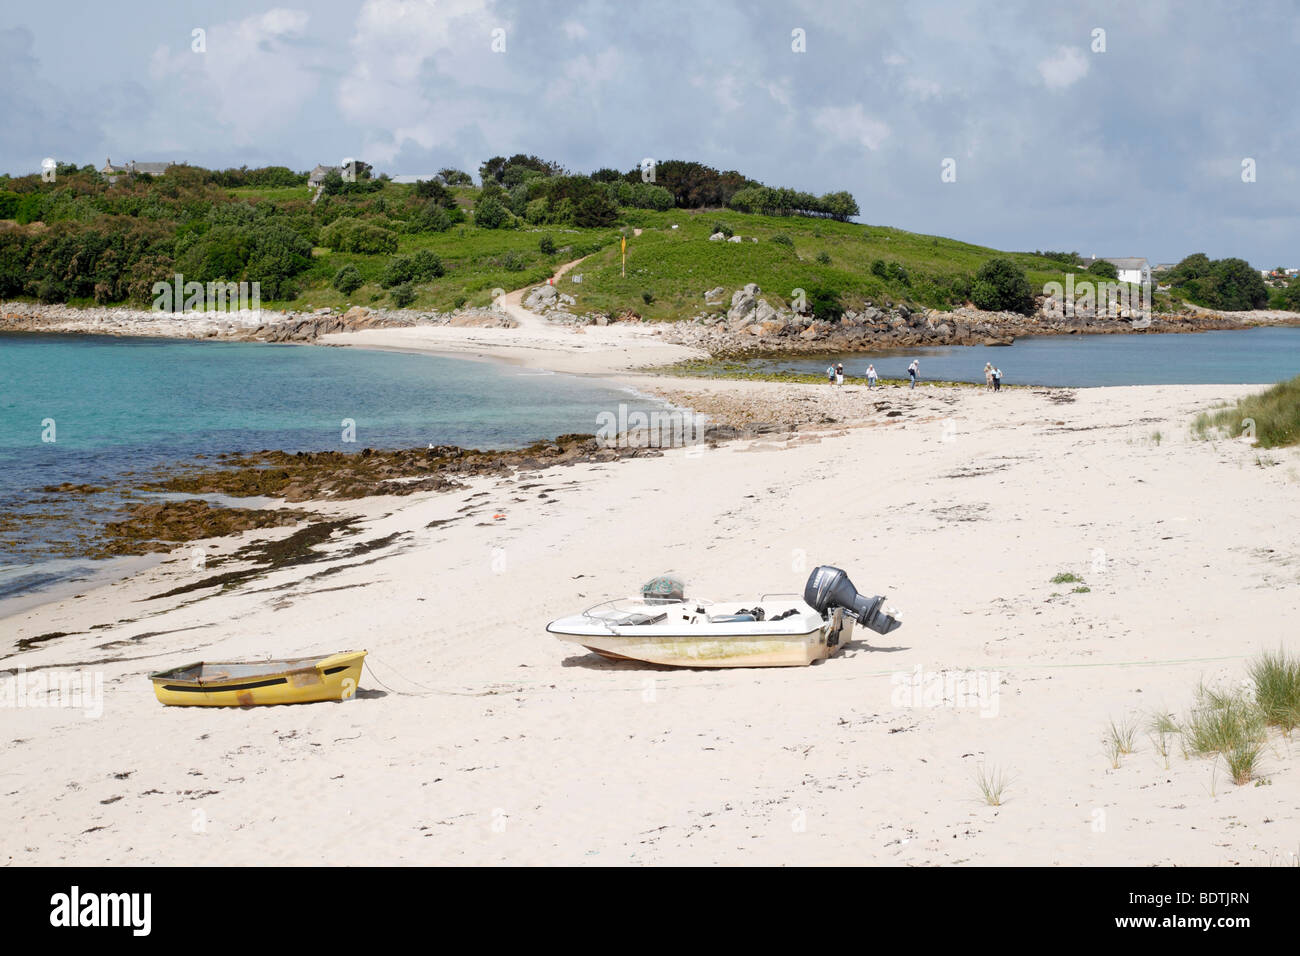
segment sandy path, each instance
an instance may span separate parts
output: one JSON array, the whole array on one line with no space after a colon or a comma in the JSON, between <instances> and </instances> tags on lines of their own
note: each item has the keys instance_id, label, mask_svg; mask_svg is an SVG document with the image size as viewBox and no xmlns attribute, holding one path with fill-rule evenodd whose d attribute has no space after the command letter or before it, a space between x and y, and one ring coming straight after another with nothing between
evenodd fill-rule
<instances>
[{"instance_id":1,"label":"sandy path","mask_svg":"<svg viewBox=\"0 0 1300 956\"><path fill-rule=\"evenodd\" d=\"M394 349L504 361L536 369L579 374L609 374L692 359L708 358L706 351L662 341L660 328L654 323L580 327L556 325L522 306L522 300L532 286L501 295L493 303L518 323L516 328L464 328L443 326L379 329L324 335L317 340L322 344ZM578 259L562 265L553 276L556 280L583 260Z\"/></svg>"},{"instance_id":2,"label":"sandy path","mask_svg":"<svg viewBox=\"0 0 1300 956\"><path fill-rule=\"evenodd\" d=\"M232 592L153 601L144 598L192 577L186 554L126 583L5 620L5 642L63 631L0 664L34 669L78 662L105 675L104 716L29 707L4 713L0 815L8 862L21 863L391 863L754 863L1268 865L1300 850L1300 757L1293 742L1274 740L1262 758L1271 785L1234 787L1214 763L1173 754L1167 768L1145 736L1115 770L1101 752L1105 721L1186 706L1198 681L1239 681L1246 657L1263 648L1300 649L1293 622L1300 618L1300 451L1260 453L1237 442L1191 442L1185 426L1196 410L1253 390L1239 386L1086 389L1062 392L896 389L863 426L604 465L581 465L508 480L482 478L467 492L351 503L369 516L362 538L397 536L373 554L280 571ZM667 671L576 654L543 633L545 621L635 586L669 567L686 575L693 595L726 598L797 589L815 563L843 566L862 590L886 593L905 613L904 629L810 669ZM367 673L361 698L348 704L219 711L160 707L143 673L194 660L367 646L382 686ZM1001 680L992 707L898 696L914 672L966 669ZM1002 807L982 804L974 778L979 765L1004 769L1012 780ZM827 388L781 385L781 401L818 401ZM1062 570L1083 576L1088 593L1050 582ZM759 402L767 383L738 383Z\"/></svg>"}]
</instances>

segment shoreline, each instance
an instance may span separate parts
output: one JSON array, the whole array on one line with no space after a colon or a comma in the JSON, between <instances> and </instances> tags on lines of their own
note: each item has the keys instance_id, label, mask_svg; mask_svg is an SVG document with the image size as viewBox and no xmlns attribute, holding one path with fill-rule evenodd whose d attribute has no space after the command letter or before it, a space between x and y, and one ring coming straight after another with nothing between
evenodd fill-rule
<instances>
[{"instance_id":1,"label":"shoreline","mask_svg":"<svg viewBox=\"0 0 1300 956\"><path fill-rule=\"evenodd\" d=\"M1106 721L1165 707L1181 714L1199 681L1231 684L1259 648L1299 649L1290 624L1300 612L1299 553L1289 531L1300 518L1300 449L1281 449L1267 468L1242 441L1191 441L1187 424L1198 409L1254 391L1240 386L1136 386L1071 390L887 389L884 409L818 386L712 381L681 386L758 415L774 400L800 409L796 430L719 443L704 450L471 476L460 489L315 504L337 530L277 564L239 552L257 541L286 541L293 527L205 542L209 567L196 574L183 552L123 581L5 619L12 640L63 633L5 658L0 676L86 670L104 675L104 719L35 706L8 712L14 743L0 761L31 781L13 795L5 816L28 835L11 850L10 864L63 861L236 864L254 860L270 833L280 834L284 863L305 863L331 848L337 863L722 864L744 863L1262 865L1291 849L1300 814L1288 797L1300 776L1300 759L1284 741L1266 751L1263 771L1276 786L1233 786L1210 760L1173 755L1167 769L1146 743L1112 769L1099 744ZM684 574L690 595L722 600L795 589L818 562L844 567L857 586L904 609L904 629L809 668L719 671L667 670L594 658L545 635L544 622L635 587L669 567ZM354 703L229 710L160 707L143 674L188 661L291 655L366 646L373 662ZM898 676L948 671L1000 674L996 712L898 704ZM1003 807L984 806L972 777L980 764L1008 769L1015 780ZM147 744L161 728L190 748L187 761ZM1091 594L1051 583L1061 570L1085 578ZM256 571L230 586L194 584L244 569ZM865 409L860 420L837 419L835 401ZM358 822L368 828L364 845L342 839ZM1109 814L1105 831L1089 828L1093 807ZM196 808L210 821L205 835L189 829ZM1205 575L1215 578L1217 600L1204 601Z\"/></svg>"}]
</instances>

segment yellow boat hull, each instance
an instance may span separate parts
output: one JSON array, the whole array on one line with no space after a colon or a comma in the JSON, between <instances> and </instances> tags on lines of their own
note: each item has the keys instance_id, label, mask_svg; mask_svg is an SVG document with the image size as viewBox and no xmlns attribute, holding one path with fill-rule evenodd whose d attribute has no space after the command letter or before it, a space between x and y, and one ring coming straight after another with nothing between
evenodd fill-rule
<instances>
[{"instance_id":1,"label":"yellow boat hull","mask_svg":"<svg viewBox=\"0 0 1300 956\"><path fill-rule=\"evenodd\" d=\"M336 653L328 656L248 663L202 663L149 675L157 698L165 706L251 706L348 700L354 696L358 687L366 650Z\"/></svg>"}]
</instances>

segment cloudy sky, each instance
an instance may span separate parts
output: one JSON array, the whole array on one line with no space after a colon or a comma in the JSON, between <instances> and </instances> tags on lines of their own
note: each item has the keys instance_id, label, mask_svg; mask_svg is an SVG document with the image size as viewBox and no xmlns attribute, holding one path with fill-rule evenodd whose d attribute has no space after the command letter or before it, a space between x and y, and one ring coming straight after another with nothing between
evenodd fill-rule
<instances>
[{"instance_id":1,"label":"cloudy sky","mask_svg":"<svg viewBox=\"0 0 1300 956\"><path fill-rule=\"evenodd\" d=\"M868 221L1010 249L1053 249L1174 261L1191 252L1243 256L1259 267L1300 264L1300 126L1294 120L1300 83L1300 4L1275 0L1249 3L905 2L513 2L506 0L327 0L274 6L242 0L141 0L115 6L74 0L59 4L9 4L0 31L0 171L35 172L46 155L71 163L173 160L213 167L278 164L303 169L357 155L394 175L428 173L448 164L474 172L489 155L531 152L584 172L606 165L629 169L646 157L695 159L775 184L811 191L851 190ZM941 180L948 159L955 160L955 183ZM1242 181L1247 159L1255 180Z\"/></svg>"}]
</instances>

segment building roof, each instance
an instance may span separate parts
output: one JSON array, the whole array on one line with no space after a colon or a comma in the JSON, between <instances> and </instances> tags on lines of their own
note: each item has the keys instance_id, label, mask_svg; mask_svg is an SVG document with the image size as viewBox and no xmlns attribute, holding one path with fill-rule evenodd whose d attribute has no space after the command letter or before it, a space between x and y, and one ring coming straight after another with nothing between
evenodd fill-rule
<instances>
[{"instance_id":1,"label":"building roof","mask_svg":"<svg viewBox=\"0 0 1300 956\"><path fill-rule=\"evenodd\" d=\"M1141 270L1148 267L1148 261L1143 257L1081 257L1080 262L1084 268L1088 268L1097 261L1107 261L1116 266L1117 270Z\"/></svg>"}]
</instances>

